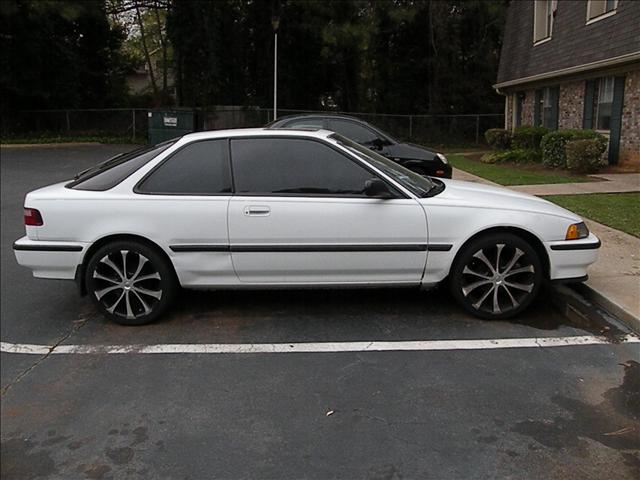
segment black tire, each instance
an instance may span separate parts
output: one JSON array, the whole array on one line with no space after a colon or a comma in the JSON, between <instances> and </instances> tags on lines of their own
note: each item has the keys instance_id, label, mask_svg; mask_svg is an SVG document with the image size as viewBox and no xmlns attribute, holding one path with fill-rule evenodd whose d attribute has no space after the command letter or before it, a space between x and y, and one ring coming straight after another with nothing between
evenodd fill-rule
<instances>
[{"instance_id":1,"label":"black tire","mask_svg":"<svg viewBox=\"0 0 640 480\"><path fill-rule=\"evenodd\" d=\"M502 319L514 316L525 310L535 298L543 282L543 266L539 256L533 247L519 236L508 233L496 233L482 236L465 245L458 254L452 266L449 277L449 284L452 294L458 303L469 313L483 319Z\"/></svg>"},{"instance_id":2,"label":"black tire","mask_svg":"<svg viewBox=\"0 0 640 480\"><path fill-rule=\"evenodd\" d=\"M178 290L178 282L172 267L162 254L155 249L140 242L130 241L115 241L104 246L95 252L87 264L85 280L88 294L99 310L106 318L122 325L144 325L155 321L168 310Z\"/></svg>"}]
</instances>

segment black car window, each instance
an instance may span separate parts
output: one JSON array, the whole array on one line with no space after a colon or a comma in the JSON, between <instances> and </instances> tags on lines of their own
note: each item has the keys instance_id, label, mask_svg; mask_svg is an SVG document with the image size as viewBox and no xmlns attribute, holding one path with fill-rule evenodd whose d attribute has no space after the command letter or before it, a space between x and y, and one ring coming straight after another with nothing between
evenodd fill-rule
<instances>
[{"instance_id":1,"label":"black car window","mask_svg":"<svg viewBox=\"0 0 640 480\"><path fill-rule=\"evenodd\" d=\"M229 168L227 138L217 140L199 141L187 145L179 150L156 168L140 183L136 190L140 193L200 195L211 195L231 192L231 181Z\"/></svg>"},{"instance_id":2,"label":"black car window","mask_svg":"<svg viewBox=\"0 0 640 480\"><path fill-rule=\"evenodd\" d=\"M140 168L163 152L175 143L176 139L156 145L144 147L130 152L118 155L108 160L77 174L75 180L66 186L78 190L104 191L114 187Z\"/></svg>"},{"instance_id":3,"label":"black car window","mask_svg":"<svg viewBox=\"0 0 640 480\"><path fill-rule=\"evenodd\" d=\"M369 129L352 121L336 119L331 119L329 125L330 130L340 134L360 144L369 144L377 140L378 136L376 133Z\"/></svg>"},{"instance_id":4,"label":"black car window","mask_svg":"<svg viewBox=\"0 0 640 480\"><path fill-rule=\"evenodd\" d=\"M286 128L304 128L308 127L313 128L324 128L324 119L320 118L300 118L286 123L284 126Z\"/></svg>"},{"instance_id":5,"label":"black car window","mask_svg":"<svg viewBox=\"0 0 640 480\"><path fill-rule=\"evenodd\" d=\"M376 176L346 156L328 146L316 141L305 139L281 138L253 138L231 140L231 153L236 193L297 195L364 196L365 182Z\"/></svg>"}]
</instances>

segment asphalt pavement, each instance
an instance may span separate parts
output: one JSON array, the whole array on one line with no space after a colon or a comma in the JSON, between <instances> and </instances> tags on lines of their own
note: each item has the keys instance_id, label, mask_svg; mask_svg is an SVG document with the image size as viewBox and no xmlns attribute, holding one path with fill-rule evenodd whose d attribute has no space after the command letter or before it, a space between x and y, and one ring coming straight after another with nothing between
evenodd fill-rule
<instances>
[{"instance_id":1,"label":"asphalt pavement","mask_svg":"<svg viewBox=\"0 0 640 480\"><path fill-rule=\"evenodd\" d=\"M414 479L487 479L639 478L640 467L640 343L622 343L619 335L604 343L562 346L567 338L593 338L616 328L605 323L585 326L558 313L544 295L530 311L515 321L486 322L471 318L455 306L446 291L382 290L253 291L183 292L169 316L157 324L131 329L106 322L70 282L39 280L17 265L10 245L23 234L22 201L29 190L71 177L74 173L131 147L113 145L1 149L1 342L1 466L3 479L69 478L238 479ZM316 344L326 351L309 353L161 353L144 353L144 346L205 345L250 345ZM59 353L58 346L119 346L119 353ZM407 351L367 351L366 344L421 342L421 348ZM6 345L46 346L44 353L10 353ZM504 339L532 341L544 346L506 348ZM332 345L358 345L366 347L337 352ZM438 341L447 341L445 350L437 349Z\"/></svg>"}]
</instances>

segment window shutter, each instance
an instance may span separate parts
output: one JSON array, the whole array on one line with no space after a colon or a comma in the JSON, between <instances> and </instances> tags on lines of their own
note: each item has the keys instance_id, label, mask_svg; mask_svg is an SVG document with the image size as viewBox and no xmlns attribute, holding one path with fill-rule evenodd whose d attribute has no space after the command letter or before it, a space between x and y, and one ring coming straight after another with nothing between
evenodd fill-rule
<instances>
[{"instance_id":1,"label":"window shutter","mask_svg":"<svg viewBox=\"0 0 640 480\"><path fill-rule=\"evenodd\" d=\"M559 110L559 87L553 87L550 89L551 97L551 121L550 130L558 130Z\"/></svg>"},{"instance_id":2,"label":"window shutter","mask_svg":"<svg viewBox=\"0 0 640 480\"><path fill-rule=\"evenodd\" d=\"M583 117L583 129L591 129L593 126L593 100L595 88L595 84L596 80L587 80L585 86L584 108Z\"/></svg>"},{"instance_id":3,"label":"window shutter","mask_svg":"<svg viewBox=\"0 0 640 480\"><path fill-rule=\"evenodd\" d=\"M535 91L534 106L534 114L533 125L536 126L540 126L541 124L541 117L540 104L542 96L542 90L539 89Z\"/></svg>"},{"instance_id":4,"label":"window shutter","mask_svg":"<svg viewBox=\"0 0 640 480\"><path fill-rule=\"evenodd\" d=\"M625 77L615 77L614 82L614 88L610 128L609 151L608 160L609 164L617 164L618 162L621 127L624 93Z\"/></svg>"}]
</instances>

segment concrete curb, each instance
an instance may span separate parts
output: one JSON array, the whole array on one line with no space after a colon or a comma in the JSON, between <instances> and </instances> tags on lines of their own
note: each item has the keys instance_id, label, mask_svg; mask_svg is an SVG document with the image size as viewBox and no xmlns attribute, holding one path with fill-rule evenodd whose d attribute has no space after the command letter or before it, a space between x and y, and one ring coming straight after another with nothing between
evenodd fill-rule
<instances>
[{"instance_id":1,"label":"concrete curb","mask_svg":"<svg viewBox=\"0 0 640 480\"><path fill-rule=\"evenodd\" d=\"M576 290L576 291L595 304L599 306L621 321L630 329L640 335L640 319L630 312L623 306L610 299L590 286L584 283L571 286Z\"/></svg>"}]
</instances>

